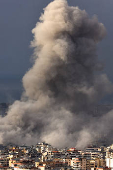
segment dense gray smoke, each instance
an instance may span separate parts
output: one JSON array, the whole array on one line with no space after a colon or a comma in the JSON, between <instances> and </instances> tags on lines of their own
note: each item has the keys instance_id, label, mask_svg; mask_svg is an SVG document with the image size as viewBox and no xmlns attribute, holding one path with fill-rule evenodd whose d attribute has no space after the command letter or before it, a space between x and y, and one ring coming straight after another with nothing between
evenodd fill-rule
<instances>
[{"instance_id":1,"label":"dense gray smoke","mask_svg":"<svg viewBox=\"0 0 113 170\"><path fill-rule=\"evenodd\" d=\"M85 10L81 10L77 7L70 7L65 0L56 0L50 3L44 10L44 14L40 17L40 21L32 31L34 35L34 39L31 43L32 47L34 47L34 57L35 61L33 67L27 72L23 78L23 85L25 90L20 101L15 101L14 104L10 106L7 116L0 119L0 143L6 143L10 142L18 144L33 144L39 141L45 141L57 147L75 146L79 148L83 148L93 141L99 141L109 136L113 129L112 126L113 119L112 112L104 115L94 115L93 112L94 107L105 95L110 93L113 91L113 87L105 74L98 73L102 68L102 67L97 58L96 49L98 42L102 40L106 33L106 31L102 23L99 23L96 16L90 19Z\"/></svg>"}]
</instances>

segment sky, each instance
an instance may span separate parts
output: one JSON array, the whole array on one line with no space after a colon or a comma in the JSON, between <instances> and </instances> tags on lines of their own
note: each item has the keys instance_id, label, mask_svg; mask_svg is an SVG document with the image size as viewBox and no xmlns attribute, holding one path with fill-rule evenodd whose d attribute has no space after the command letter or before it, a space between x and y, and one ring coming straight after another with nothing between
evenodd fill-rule
<instances>
[{"instance_id":1,"label":"sky","mask_svg":"<svg viewBox=\"0 0 113 170\"><path fill-rule=\"evenodd\" d=\"M30 48L30 43L33 38L31 31L35 26L43 10L50 1L50 0L12 0L0 0L0 102L6 102L10 103L16 100L20 99L21 94L23 90L22 83L22 78L32 65L33 64L32 57L33 49ZM97 52L100 60L104 63L105 67L103 72L104 72L108 75L109 79L113 82L113 56L112 58L113 52L113 45L112 41L113 29L113 18L112 20L113 12L113 0L68 0L69 5L74 6L79 6L80 9L85 9L90 16L97 15L100 22L102 22L105 26L107 31L107 35L104 39L98 46ZM104 99L104 103L113 103L113 95L110 96L108 96Z\"/></svg>"}]
</instances>

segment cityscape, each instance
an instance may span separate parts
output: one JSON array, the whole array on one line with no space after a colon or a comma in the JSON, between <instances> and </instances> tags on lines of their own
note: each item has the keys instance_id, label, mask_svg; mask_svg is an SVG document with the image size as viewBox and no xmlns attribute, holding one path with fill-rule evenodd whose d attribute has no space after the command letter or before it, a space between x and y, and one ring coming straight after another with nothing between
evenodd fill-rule
<instances>
[{"instance_id":1,"label":"cityscape","mask_svg":"<svg viewBox=\"0 0 113 170\"><path fill-rule=\"evenodd\" d=\"M89 146L83 150L77 150L76 148L72 148L58 149L44 142L40 143L35 144L37 145L31 146L25 146L27 145L18 146L11 144L10 144L6 146L0 145L0 169L7 170L36 170L34 169L41 170L74 170L72 169L79 170L112 170L113 168L113 145L112 145L108 147L102 146L98 147L94 146Z\"/></svg>"}]
</instances>

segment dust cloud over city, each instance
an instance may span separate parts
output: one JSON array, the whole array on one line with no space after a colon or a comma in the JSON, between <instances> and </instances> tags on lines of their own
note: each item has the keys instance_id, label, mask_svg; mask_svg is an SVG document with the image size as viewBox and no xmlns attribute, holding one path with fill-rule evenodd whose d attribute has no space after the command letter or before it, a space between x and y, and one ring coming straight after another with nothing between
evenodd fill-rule
<instances>
[{"instance_id":1,"label":"dust cloud over city","mask_svg":"<svg viewBox=\"0 0 113 170\"><path fill-rule=\"evenodd\" d=\"M34 38L30 45L34 48L33 60L34 58L34 63L31 69L27 71L23 78L23 84L24 90L20 101L15 101L9 108L7 116L0 118L0 143L4 143L27 144L27 145L34 144L40 141L44 141L56 147L62 148L73 146L79 148L83 148L92 142L100 142L106 138L109 138L107 145L108 144L112 143L113 138L111 135L113 129L112 125L113 119L113 111L100 115L94 115L93 109L104 96L113 93L113 86L105 74L101 74L103 66L98 60L98 56L96 50L98 43L106 36L106 30L103 24L99 22L96 16L90 18L85 10L81 10L77 7L68 6L67 1L63 0L55 0L48 5L44 10L44 13L41 15L40 20L32 31Z\"/></svg>"}]
</instances>

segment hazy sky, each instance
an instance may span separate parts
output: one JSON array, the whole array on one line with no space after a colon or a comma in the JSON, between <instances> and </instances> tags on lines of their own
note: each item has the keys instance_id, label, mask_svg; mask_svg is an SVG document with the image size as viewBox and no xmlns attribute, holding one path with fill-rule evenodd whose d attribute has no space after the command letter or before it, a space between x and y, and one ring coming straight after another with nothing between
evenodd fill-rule
<instances>
[{"instance_id":1,"label":"hazy sky","mask_svg":"<svg viewBox=\"0 0 113 170\"><path fill-rule=\"evenodd\" d=\"M31 31L34 27L39 18L40 14L43 12L43 8L51 1L49 0L0 0L0 102L11 102L16 99L19 99L22 91L22 84L21 80L26 71L30 68L32 64L31 57L32 53L32 49L29 48L30 42L33 39ZM107 30L107 35L103 41L100 44L98 48L98 54L100 59L105 63L105 67L104 71L108 76L113 83L113 56L112 58L113 52L113 45L112 41L113 31L113 0L68 0L70 6L71 5L78 6L82 9L84 9L88 12L90 16L97 15L100 22L104 24ZM106 104L109 101L113 102L113 97L111 96L106 98Z\"/></svg>"}]
</instances>

